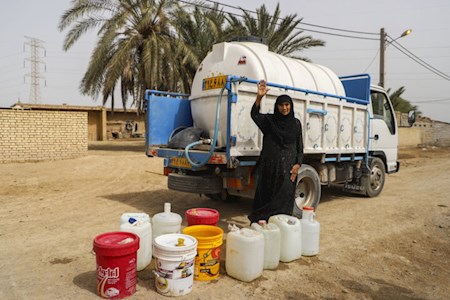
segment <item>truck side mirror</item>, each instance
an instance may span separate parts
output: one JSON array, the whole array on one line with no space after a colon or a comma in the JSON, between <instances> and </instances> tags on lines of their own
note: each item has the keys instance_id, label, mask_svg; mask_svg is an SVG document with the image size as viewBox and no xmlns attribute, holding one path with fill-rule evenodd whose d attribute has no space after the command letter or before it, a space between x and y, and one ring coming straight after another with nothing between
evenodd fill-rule
<instances>
[{"instance_id":1,"label":"truck side mirror","mask_svg":"<svg viewBox=\"0 0 450 300\"><path fill-rule=\"evenodd\" d=\"M413 110L412 110L408 112L408 122L410 127L415 123L416 117L416 112Z\"/></svg>"}]
</instances>

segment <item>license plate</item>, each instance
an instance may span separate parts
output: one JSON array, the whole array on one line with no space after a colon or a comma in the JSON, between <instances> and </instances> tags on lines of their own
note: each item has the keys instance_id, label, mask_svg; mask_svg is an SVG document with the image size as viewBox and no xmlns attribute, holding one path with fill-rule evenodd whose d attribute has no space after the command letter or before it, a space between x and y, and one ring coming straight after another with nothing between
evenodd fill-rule
<instances>
[{"instance_id":1,"label":"license plate","mask_svg":"<svg viewBox=\"0 0 450 300\"><path fill-rule=\"evenodd\" d=\"M227 78L226 74L225 76L220 76L208 78L204 79L203 82L202 90L207 90L223 88L225 86Z\"/></svg>"},{"instance_id":2,"label":"license plate","mask_svg":"<svg viewBox=\"0 0 450 300\"><path fill-rule=\"evenodd\" d=\"M183 157L179 158L180 157L173 157L175 158L171 158L171 166L176 167L188 168L192 168L192 166L188 161L187 159Z\"/></svg>"}]
</instances>

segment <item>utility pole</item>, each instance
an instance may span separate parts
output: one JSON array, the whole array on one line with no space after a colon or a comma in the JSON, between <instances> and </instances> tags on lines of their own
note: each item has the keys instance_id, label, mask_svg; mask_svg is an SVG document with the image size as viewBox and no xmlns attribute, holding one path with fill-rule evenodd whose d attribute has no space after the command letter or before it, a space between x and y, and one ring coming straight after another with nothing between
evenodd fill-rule
<instances>
[{"instance_id":1,"label":"utility pole","mask_svg":"<svg viewBox=\"0 0 450 300\"><path fill-rule=\"evenodd\" d=\"M39 103L41 99L40 88L40 80L45 79L40 73L40 64L44 64L45 69L45 62L42 61L40 55L40 50L43 49L44 53L44 57L46 56L46 52L44 47L41 45L45 42L36 38L25 36L27 41L24 45L24 52L26 45L30 46L30 53L31 51L30 57L26 58L24 62L25 67L25 61L31 61L31 73L26 74L25 77L31 77L30 86L30 90L29 101L33 103Z\"/></svg>"},{"instance_id":2,"label":"utility pole","mask_svg":"<svg viewBox=\"0 0 450 300\"><path fill-rule=\"evenodd\" d=\"M386 40L386 36L385 29L383 28L381 28L380 33L380 65L379 72L380 70L379 79L379 86L384 87L385 81L385 58Z\"/></svg>"},{"instance_id":3,"label":"utility pole","mask_svg":"<svg viewBox=\"0 0 450 300\"><path fill-rule=\"evenodd\" d=\"M388 46L397 40L411 34L412 30L413 29L408 29L403 32L400 36L394 39L393 39L389 35L389 42L387 39L388 36L384 28L381 28L380 31L380 69L379 67L380 73L379 86L384 87L385 83L385 53L387 46Z\"/></svg>"}]
</instances>

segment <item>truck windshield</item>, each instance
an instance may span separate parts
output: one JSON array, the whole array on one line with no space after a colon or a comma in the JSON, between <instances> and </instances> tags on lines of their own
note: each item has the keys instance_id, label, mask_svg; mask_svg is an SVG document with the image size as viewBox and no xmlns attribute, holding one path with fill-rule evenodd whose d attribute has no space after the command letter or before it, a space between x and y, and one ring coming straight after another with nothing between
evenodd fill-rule
<instances>
[{"instance_id":1,"label":"truck windshield","mask_svg":"<svg viewBox=\"0 0 450 300\"><path fill-rule=\"evenodd\" d=\"M384 120L389 129L391 134L395 134L395 125L393 113L392 109L388 99L384 93L379 92L375 91L371 91L371 98L373 113L373 118L380 119Z\"/></svg>"}]
</instances>

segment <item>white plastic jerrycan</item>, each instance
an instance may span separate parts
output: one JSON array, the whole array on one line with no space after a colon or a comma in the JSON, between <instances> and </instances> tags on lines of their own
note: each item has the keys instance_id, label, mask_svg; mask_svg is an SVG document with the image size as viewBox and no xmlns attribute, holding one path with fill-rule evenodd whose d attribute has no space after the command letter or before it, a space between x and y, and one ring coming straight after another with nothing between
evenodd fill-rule
<instances>
[{"instance_id":1,"label":"white plastic jerrycan","mask_svg":"<svg viewBox=\"0 0 450 300\"><path fill-rule=\"evenodd\" d=\"M155 214L152 218L153 232L153 239L161 235L165 234L180 233L181 231L181 227L182 219L180 215L176 213L171 212L171 203L164 203L164 212L159 213Z\"/></svg>"},{"instance_id":2,"label":"white plastic jerrycan","mask_svg":"<svg viewBox=\"0 0 450 300\"><path fill-rule=\"evenodd\" d=\"M320 223L316 219L313 207L305 206L303 208L303 216L301 220L302 228L302 256L313 256L319 254L320 227Z\"/></svg>"},{"instance_id":3,"label":"white plastic jerrycan","mask_svg":"<svg viewBox=\"0 0 450 300\"><path fill-rule=\"evenodd\" d=\"M264 264L264 237L262 233L249 228L244 228L240 229L235 225L229 225L230 232L228 233L226 241L226 255L225 264L227 275L245 282L250 282L262 275Z\"/></svg>"},{"instance_id":4,"label":"white plastic jerrycan","mask_svg":"<svg viewBox=\"0 0 450 300\"><path fill-rule=\"evenodd\" d=\"M132 218L133 218L140 221L145 222L151 223L151 220L148 214L146 213L130 212L126 212L128 213L124 213L121 215L120 224L128 223L129 219Z\"/></svg>"},{"instance_id":5,"label":"white plastic jerrycan","mask_svg":"<svg viewBox=\"0 0 450 300\"><path fill-rule=\"evenodd\" d=\"M121 217L120 231L124 231L133 233L139 236L140 241L139 244L139 249L137 253L137 271L140 271L144 269L150 264L152 257L152 227L150 221L150 217L145 213L124 213Z\"/></svg>"},{"instance_id":6,"label":"white plastic jerrycan","mask_svg":"<svg viewBox=\"0 0 450 300\"><path fill-rule=\"evenodd\" d=\"M280 214L269 217L269 223L275 224L279 227L280 231L281 240L280 247L280 261L285 262L290 262L297 259L301 257L302 249L302 231L301 224L300 220L293 216L283 214Z\"/></svg>"},{"instance_id":7,"label":"white plastic jerrycan","mask_svg":"<svg viewBox=\"0 0 450 300\"><path fill-rule=\"evenodd\" d=\"M257 231L262 233L264 237L264 269L275 269L278 267L280 259L280 255L281 239L280 230L277 225L273 223L269 224L264 220L261 220L257 223L252 223L251 228Z\"/></svg>"}]
</instances>

